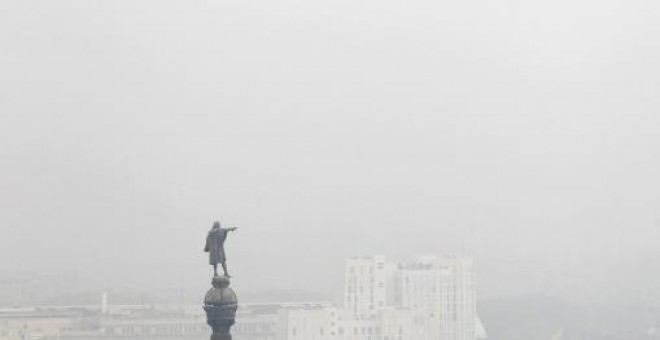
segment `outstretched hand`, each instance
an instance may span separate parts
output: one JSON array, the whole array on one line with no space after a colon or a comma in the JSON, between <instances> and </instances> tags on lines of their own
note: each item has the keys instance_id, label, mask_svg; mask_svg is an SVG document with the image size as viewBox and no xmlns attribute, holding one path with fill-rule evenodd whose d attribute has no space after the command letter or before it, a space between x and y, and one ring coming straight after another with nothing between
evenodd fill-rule
<instances>
[{"instance_id":1,"label":"outstretched hand","mask_svg":"<svg viewBox=\"0 0 660 340\"><path fill-rule=\"evenodd\" d=\"M238 227L233 227L228 229L230 230L228 231L234 231L238 229Z\"/></svg>"}]
</instances>

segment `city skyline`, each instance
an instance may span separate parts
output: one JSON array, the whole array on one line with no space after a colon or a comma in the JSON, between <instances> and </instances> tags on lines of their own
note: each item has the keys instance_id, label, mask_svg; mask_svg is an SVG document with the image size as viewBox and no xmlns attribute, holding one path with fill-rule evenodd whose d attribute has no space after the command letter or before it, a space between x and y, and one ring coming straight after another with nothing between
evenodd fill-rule
<instances>
[{"instance_id":1,"label":"city skyline","mask_svg":"<svg viewBox=\"0 0 660 340\"><path fill-rule=\"evenodd\" d=\"M660 336L660 214L660 82L660 0L461 1L443 0L228 0L178 1L0 0L0 308L97 305L103 292L115 304L195 304L209 287L210 261L222 266L220 247L208 254L202 249L214 220L239 229L225 248L232 288L241 302L331 301L349 306L311 314L292 310L290 320L311 321L319 337L327 336L328 323L353 322L353 336L411 330L408 335L471 337L468 323L475 308L489 334L501 340L562 337L566 340L636 340ZM346 294L346 258L367 258L380 253L390 263L417 262L407 268L380 267L373 260L356 261ZM461 266L419 259L432 254L470 260L477 276L457 275ZM225 280L219 278L209 311L226 311L223 296ZM405 315L379 307L394 299L416 310ZM434 320L422 321L417 310L434 310ZM451 291L450 298L437 294L438 290ZM362 322L354 314L374 318Z\"/></svg>"},{"instance_id":2,"label":"city skyline","mask_svg":"<svg viewBox=\"0 0 660 340\"><path fill-rule=\"evenodd\" d=\"M352 257L345 260L344 279L342 290L343 300L334 302L295 302L245 303L240 305L234 335L243 340L472 340L487 338L476 312L476 296L472 260L429 256L405 263L388 262L383 254L363 257ZM198 309L182 304L177 307L153 304L125 305L113 303L108 293L103 292L97 304L76 306L46 306L14 308L0 308L0 340L11 340L29 338L48 339L146 339L195 338L206 332L203 315ZM412 274L421 271L432 274L424 276Z\"/></svg>"},{"instance_id":3,"label":"city skyline","mask_svg":"<svg viewBox=\"0 0 660 340\"><path fill-rule=\"evenodd\" d=\"M88 286L107 285L132 287L179 286L179 273L191 288L206 269L189 266L200 261L199 242L215 218L242 228L230 250L244 290L259 291L255 284L281 274L276 289L303 289L295 276L310 275L306 287L325 292L338 284L322 279L325 268L341 268L340 259L356 254L383 254L399 259L443 251L473 258L480 264L480 292L490 297L545 293L571 299L574 291L599 303L621 298L621 304L652 296L660 278L644 269L659 266L658 223L658 117L652 89L658 72L654 34L658 29L653 3L584 0L580 3L484 3L476 7L463 2L383 1L369 6L343 0L324 5L290 0L278 2L185 3L153 0L105 3L71 0L65 6L44 1L8 3L0 24L0 38L8 48L0 56L2 102L0 106L0 206L0 265L5 272L77 271ZM635 284L624 278L644 276Z\"/></svg>"}]
</instances>

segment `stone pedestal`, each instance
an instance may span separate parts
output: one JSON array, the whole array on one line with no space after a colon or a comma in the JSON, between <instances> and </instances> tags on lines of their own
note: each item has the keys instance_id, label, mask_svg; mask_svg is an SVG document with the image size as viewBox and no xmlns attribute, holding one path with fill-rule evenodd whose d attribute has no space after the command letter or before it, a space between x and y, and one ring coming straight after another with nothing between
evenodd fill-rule
<instances>
[{"instance_id":1,"label":"stone pedestal","mask_svg":"<svg viewBox=\"0 0 660 340\"><path fill-rule=\"evenodd\" d=\"M233 290L229 286L231 281L227 277L215 275L212 281L212 288L207 292L204 300L204 304L203 308L206 312L208 325L212 328L213 333L210 340L231 340L230 328L234 324L237 307L237 299Z\"/></svg>"},{"instance_id":2,"label":"stone pedestal","mask_svg":"<svg viewBox=\"0 0 660 340\"><path fill-rule=\"evenodd\" d=\"M210 339L213 340L232 340L232 338L231 334L227 333L225 334L212 334Z\"/></svg>"}]
</instances>

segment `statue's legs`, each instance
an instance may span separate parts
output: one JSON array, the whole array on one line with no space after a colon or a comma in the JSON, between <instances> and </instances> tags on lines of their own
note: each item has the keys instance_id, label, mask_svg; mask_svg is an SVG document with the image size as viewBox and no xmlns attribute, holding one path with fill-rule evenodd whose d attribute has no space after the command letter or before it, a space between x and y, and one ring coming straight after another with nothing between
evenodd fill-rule
<instances>
[{"instance_id":1,"label":"statue's legs","mask_svg":"<svg viewBox=\"0 0 660 340\"><path fill-rule=\"evenodd\" d=\"M214 275L217 276L218 274L217 267L217 263L213 265L214 271Z\"/></svg>"},{"instance_id":2,"label":"statue's legs","mask_svg":"<svg viewBox=\"0 0 660 340\"><path fill-rule=\"evenodd\" d=\"M230 277L228 273L226 262L227 261L222 261L221 264L224 272L224 276L226 277Z\"/></svg>"}]
</instances>

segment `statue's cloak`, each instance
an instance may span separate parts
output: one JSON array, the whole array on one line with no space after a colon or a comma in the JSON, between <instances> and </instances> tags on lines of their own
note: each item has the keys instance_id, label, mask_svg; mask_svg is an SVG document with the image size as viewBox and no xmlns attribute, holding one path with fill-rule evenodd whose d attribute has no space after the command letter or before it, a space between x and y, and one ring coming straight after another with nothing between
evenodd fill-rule
<instances>
[{"instance_id":1,"label":"statue's cloak","mask_svg":"<svg viewBox=\"0 0 660 340\"><path fill-rule=\"evenodd\" d=\"M206 241L206 245L204 251L209 253L209 262L211 265L215 265L226 260L224 248L224 243L227 237L228 231L229 230L220 228L221 229L212 229L208 234Z\"/></svg>"}]
</instances>

